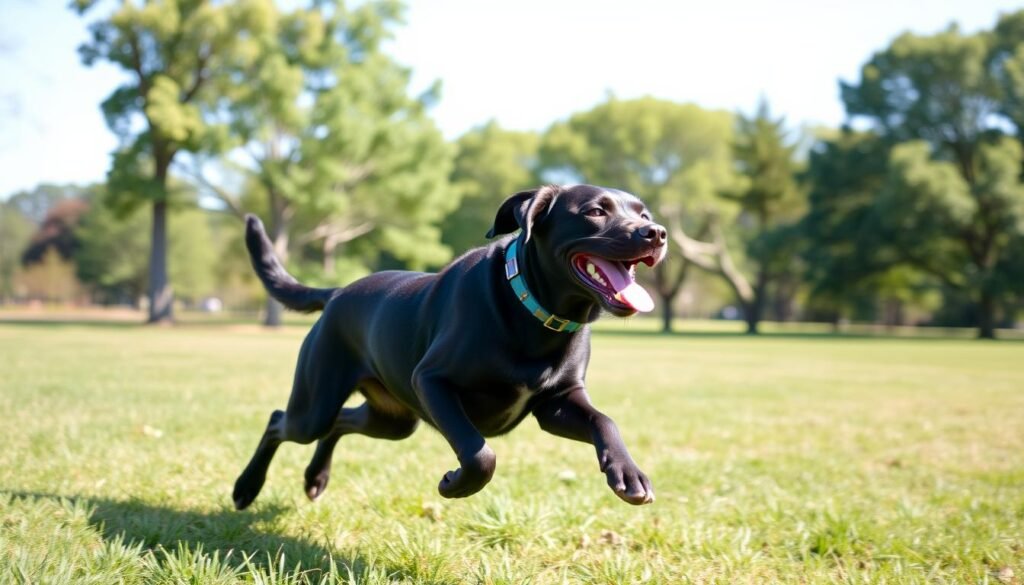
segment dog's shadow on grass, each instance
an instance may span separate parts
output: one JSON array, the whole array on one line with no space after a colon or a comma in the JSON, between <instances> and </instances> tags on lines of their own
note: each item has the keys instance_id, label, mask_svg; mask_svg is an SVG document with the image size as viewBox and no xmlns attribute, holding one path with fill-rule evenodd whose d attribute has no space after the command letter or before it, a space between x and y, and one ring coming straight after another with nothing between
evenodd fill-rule
<instances>
[{"instance_id":1,"label":"dog's shadow on grass","mask_svg":"<svg viewBox=\"0 0 1024 585\"><path fill-rule=\"evenodd\" d=\"M0 490L0 495L19 500L50 502L60 505L70 504L87 510L89 525L107 541L120 541L130 545L139 544L156 553L158 559L163 559L164 554L176 555L181 546L195 553L201 551L205 556L217 553L220 559L234 566L242 565L247 557L249 566L268 572L323 571L345 567L358 574L367 563L366 559L346 553L342 558L333 558L326 547L312 541L279 534L273 529L273 520L286 509L272 504L262 504L242 513L228 508L208 512L176 509L136 500L120 500L43 493Z\"/></svg>"}]
</instances>

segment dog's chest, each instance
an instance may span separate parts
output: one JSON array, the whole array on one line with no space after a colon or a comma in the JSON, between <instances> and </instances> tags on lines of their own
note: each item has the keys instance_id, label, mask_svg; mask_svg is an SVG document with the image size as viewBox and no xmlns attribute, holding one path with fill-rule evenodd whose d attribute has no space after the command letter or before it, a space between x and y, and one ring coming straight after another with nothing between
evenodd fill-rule
<instances>
[{"instance_id":1,"label":"dog's chest","mask_svg":"<svg viewBox=\"0 0 1024 585\"><path fill-rule=\"evenodd\" d=\"M535 394L526 385L517 385L504 388L496 392L484 394L477 393L463 398L463 404L468 416L480 432L486 436L492 436L507 432L513 428L527 415L530 404L530 400Z\"/></svg>"},{"instance_id":2,"label":"dog's chest","mask_svg":"<svg viewBox=\"0 0 1024 585\"><path fill-rule=\"evenodd\" d=\"M517 386L513 392L513 401L505 410L501 415L507 425L511 424L521 417L525 410L529 400L533 395L529 389L525 386Z\"/></svg>"}]
</instances>

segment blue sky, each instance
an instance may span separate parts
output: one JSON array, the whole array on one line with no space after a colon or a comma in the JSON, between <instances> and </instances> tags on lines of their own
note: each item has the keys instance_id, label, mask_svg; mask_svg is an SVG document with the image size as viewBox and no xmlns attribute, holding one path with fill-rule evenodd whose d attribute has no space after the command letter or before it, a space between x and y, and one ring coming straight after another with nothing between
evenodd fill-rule
<instances>
[{"instance_id":1,"label":"blue sky","mask_svg":"<svg viewBox=\"0 0 1024 585\"><path fill-rule=\"evenodd\" d=\"M508 128L540 130L556 120L602 101L610 92L621 98L649 95L714 108L751 111L762 94L792 125L837 125L844 119L836 81L855 79L860 65L901 31L936 32L955 20L967 31L991 27L999 14L1021 7L1019 2L996 0L868 0L857 2L794 0L722 0L715 2L536 0L501 2L474 0L414 0L390 52L414 70L413 91L424 88L437 78L443 82L442 100L432 114L450 139L492 118ZM0 198L42 182L89 182L103 179L115 141L105 125L98 106L123 76L110 66L83 67L75 49L86 37L86 23L66 8L66 0L0 0Z\"/></svg>"}]
</instances>

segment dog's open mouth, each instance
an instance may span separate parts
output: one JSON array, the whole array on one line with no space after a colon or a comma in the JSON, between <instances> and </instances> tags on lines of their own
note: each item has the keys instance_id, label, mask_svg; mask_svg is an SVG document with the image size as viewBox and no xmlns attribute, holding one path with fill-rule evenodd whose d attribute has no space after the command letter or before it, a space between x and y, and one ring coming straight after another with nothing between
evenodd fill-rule
<instances>
[{"instance_id":1,"label":"dog's open mouth","mask_svg":"<svg viewBox=\"0 0 1024 585\"><path fill-rule=\"evenodd\" d=\"M650 256L624 261L612 260L593 255L580 253L573 256L571 263L579 279L587 286L600 294L610 308L625 312L650 312L654 307L654 303L648 292L635 281L635 268L640 261L650 266L654 266L655 258Z\"/></svg>"}]
</instances>

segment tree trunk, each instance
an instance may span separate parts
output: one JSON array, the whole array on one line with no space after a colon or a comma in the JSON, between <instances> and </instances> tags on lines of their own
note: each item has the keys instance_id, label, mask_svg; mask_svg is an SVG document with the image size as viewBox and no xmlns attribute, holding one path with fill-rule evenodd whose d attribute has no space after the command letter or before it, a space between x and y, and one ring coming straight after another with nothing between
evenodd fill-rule
<instances>
[{"instance_id":1,"label":"tree trunk","mask_svg":"<svg viewBox=\"0 0 1024 585\"><path fill-rule=\"evenodd\" d=\"M264 325L267 327L279 327L282 323L283 312L284 308L283 305L274 299L268 296L265 308L265 314Z\"/></svg>"},{"instance_id":2,"label":"tree trunk","mask_svg":"<svg viewBox=\"0 0 1024 585\"><path fill-rule=\"evenodd\" d=\"M978 339L995 339L995 311L996 305L994 297L990 291L982 289L981 296L978 308L979 312L979 318Z\"/></svg>"},{"instance_id":3,"label":"tree trunk","mask_svg":"<svg viewBox=\"0 0 1024 585\"><path fill-rule=\"evenodd\" d=\"M774 319L781 322L787 322L793 320L794 316L794 301L799 285L798 281L790 276L787 276L776 279L774 299Z\"/></svg>"},{"instance_id":4,"label":"tree trunk","mask_svg":"<svg viewBox=\"0 0 1024 585\"><path fill-rule=\"evenodd\" d=\"M670 278L666 264L661 264L654 269L654 278L656 291L661 301L662 326L661 333L671 333L674 314L673 302L681 289L689 269L690 262L683 258L683 263L676 274Z\"/></svg>"},{"instance_id":5,"label":"tree trunk","mask_svg":"<svg viewBox=\"0 0 1024 585\"><path fill-rule=\"evenodd\" d=\"M323 260L323 271L325 279L334 279L336 271L335 261L338 242L337 238L332 235L327 235L324 239L322 244Z\"/></svg>"},{"instance_id":6,"label":"tree trunk","mask_svg":"<svg viewBox=\"0 0 1024 585\"><path fill-rule=\"evenodd\" d=\"M751 335L755 335L759 333L758 326L760 319L759 312L757 308L759 304L755 301L754 303L746 304L743 306L745 322L747 326L746 333Z\"/></svg>"},{"instance_id":7,"label":"tree trunk","mask_svg":"<svg viewBox=\"0 0 1024 585\"><path fill-rule=\"evenodd\" d=\"M149 269L149 312L148 323L168 323L173 322L173 290L169 281L167 259L168 248L167 227L167 203L165 199L153 203L153 215Z\"/></svg>"},{"instance_id":8,"label":"tree trunk","mask_svg":"<svg viewBox=\"0 0 1024 585\"><path fill-rule=\"evenodd\" d=\"M891 298L884 301L884 310L883 321L885 326L890 329L904 325L904 302L897 298Z\"/></svg>"},{"instance_id":9,"label":"tree trunk","mask_svg":"<svg viewBox=\"0 0 1024 585\"><path fill-rule=\"evenodd\" d=\"M662 326L661 333L672 333L672 323L674 316L673 301L678 291L674 291L671 295L658 294L661 300Z\"/></svg>"},{"instance_id":10,"label":"tree trunk","mask_svg":"<svg viewBox=\"0 0 1024 585\"><path fill-rule=\"evenodd\" d=\"M274 247L275 253L282 265L286 262L288 254L288 238L287 221L283 212L272 205L271 218L268 235ZM280 303L268 295L266 305L264 325L268 327L279 327L282 323L284 308Z\"/></svg>"},{"instance_id":11,"label":"tree trunk","mask_svg":"<svg viewBox=\"0 0 1024 585\"><path fill-rule=\"evenodd\" d=\"M841 311L837 310L830 316L831 331L833 334L837 334L841 332L841 324L842 316Z\"/></svg>"},{"instance_id":12,"label":"tree trunk","mask_svg":"<svg viewBox=\"0 0 1024 585\"><path fill-rule=\"evenodd\" d=\"M744 315L747 326L746 334L759 334L758 325L762 318L764 308L768 278L767 271L762 268L758 270L756 283L753 292L753 299L749 302L743 303Z\"/></svg>"}]
</instances>

